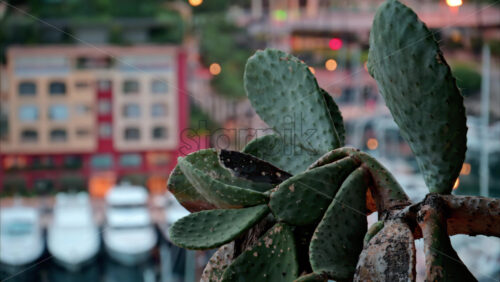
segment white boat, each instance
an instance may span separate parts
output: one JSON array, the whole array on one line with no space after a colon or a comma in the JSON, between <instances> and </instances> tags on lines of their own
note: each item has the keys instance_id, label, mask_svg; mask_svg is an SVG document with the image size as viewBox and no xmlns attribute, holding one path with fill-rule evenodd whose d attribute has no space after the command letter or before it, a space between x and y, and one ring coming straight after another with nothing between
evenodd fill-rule
<instances>
[{"instance_id":1,"label":"white boat","mask_svg":"<svg viewBox=\"0 0 500 282\"><path fill-rule=\"evenodd\" d=\"M40 224L40 217L38 211L34 208L23 206L15 206L0 209L0 262L7 267L20 267L35 262L42 254L44 250L44 245L43 236Z\"/></svg>"},{"instance_id":2,"label":"white boat","mask_svg":"<svg viewBox=\"0 0 500 282\"><path fill-rule=\"evenodd\" d=\"M122 264L129 265L135 265L145 261L150 257L152 250L156 244L158 239L156 231L152 223L151 217L147 206L148 194L145 188L139 186L125 185L120 185L112 188L106 196L107 207L106 214L106 223L104 229L103 239L106 250L111 257Z\"/></svg>"},{"instance_id":3,"label":"white boat","mask_svg":"<svg viewBox=\"0 0 500 282\"><path fill-rule=\"evenodd\" d=\"M47 246L49 251L58 263L70 270L77 270L93 260L99 251L100 245L100 241L99 230L93 219L92 208L87 194L83 192L75 195L61 193L56 196L56 201L53 216L53 221L51 225L48 229Z\"/></svg>"}]
</instances>

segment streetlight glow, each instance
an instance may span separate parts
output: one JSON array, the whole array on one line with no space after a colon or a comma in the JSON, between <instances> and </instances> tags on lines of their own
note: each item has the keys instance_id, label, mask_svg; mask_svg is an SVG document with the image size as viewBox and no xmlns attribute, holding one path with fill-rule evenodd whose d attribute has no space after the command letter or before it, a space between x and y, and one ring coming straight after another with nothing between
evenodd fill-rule
<instances>
[{"instance_id":1,"label":"streetlight glow","mask_svg":"<svg viewBox=\"0 0 500 282\"><path fill-rule=\"evenodd\" d=\"M370 140L369 138L366 144L369 150L374 150L378 148L378 140L374 138L370 138Z\"/></svg>"},{"instance_id":2,"label":"streetlight glow","mask_svg":"<svg viewBox=\"0 0 500 282\"><path fill-rule=\"evenodd\" d=\"M328 71L332 71L336 70L338 64L337 64L336 60L332 59L328 59L325 63L325 67Z\"/></svg>"},{"instance_id":3,"label":"streetlight glow","mask_svg":"<svg viewBox=\"0 0 500 282\"><path fill-rule=\"evenodd\" d=\"M446 4L450 7L457 7L462 6L463 3L462 0L446 0Z\"/></svg>"},{"instance_id":4,"label":"streetlight glow","mask_svg":"<svg viewBox=\"0 0 500 282\"><path fill-rule=\"evenodd\" d=\"M203 2L203 0L189 0L189 4L194 7L201 5Z\"/></svg>"},{"instance_id":5,"label":"streetlight glow","mask_svg":"<svg viewBox=\"0 0 500 282\"><path fill-rule=\"evenodd\" d=\"M332 38L329 42L329 48L333 50L340 50L342 47L343 43L341 39L339 38Z\"/></svg>"},{"instance_id":6,"label":"streetlight glow","mask_svg":"<svg viewBox=\"0 0 500 282\"><path fill-rule=\"evenodd\" d=\"M212 63L209 67L209 72L213 75L217 75L221 73L221 68L220 64L216 63Z\"/></svg>"}]
</instances>

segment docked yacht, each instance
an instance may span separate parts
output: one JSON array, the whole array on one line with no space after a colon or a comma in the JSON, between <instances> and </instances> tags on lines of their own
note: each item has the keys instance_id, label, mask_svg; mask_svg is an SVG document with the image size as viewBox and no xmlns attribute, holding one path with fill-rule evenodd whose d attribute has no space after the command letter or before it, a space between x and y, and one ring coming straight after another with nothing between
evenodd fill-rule
<instances>
[{"instance_id":1,"label":"docked yacht","mask_svg":"<svg viewBox=\"0 0 500 282\"><path fill-rule=\"evenodd\" d=\"M44 245L43 236L40 224L40 217L38 211L34 208L18 205L0 209L0 263L10 268L23 266L34 262L41 256L44 250Z\"/></svg>"},{"instance_id":2,"label":"docked yacht","mask_svg":"<svg viewBox=\"0 0 500 282\"><path fill-rule=\"evenodd\" d=\"M93 219L92 208L87 193L82 192L77 194L73 194L59 193L56 197L56 202L54 208L53 221L48 229L47 246L50 253L60 265L70 270L77 270L95 258L99 252L100 242L99 230Z\"/></svg>"},{"instance_id":3,"label":"docked yacht","mask_svg":"<svg viewBox=\"0 0 500 282\"><path fill-rule=\"evenodd\" d=\"M156 231L152 223L152 220L147 206L148 196L146 189L140 186L125 185L122 185L111 188L106 197L107 208L106 213L106 221L104 229L103 238L105 247L110 257L123 264L130 265L138 264L147 260L150 256L152 251L158 240Z\"/></svg>"}]
</instances>

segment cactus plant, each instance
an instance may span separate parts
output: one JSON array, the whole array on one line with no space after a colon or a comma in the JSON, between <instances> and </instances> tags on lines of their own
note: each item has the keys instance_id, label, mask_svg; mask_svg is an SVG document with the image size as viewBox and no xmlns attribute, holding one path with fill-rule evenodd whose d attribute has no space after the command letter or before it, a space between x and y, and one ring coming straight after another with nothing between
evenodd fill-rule
<instances>
[{"instance_id":1,"label":"cactus plant","mask_svg":"<svg viewBox=\"0 0 500 282\"><path fill-rule=\"evenodd\" d=\"M463 100L444 58L430 31L410 9L396 0L388 0L378 8L370 37L369 72L376 80L390 110L417 159L430 193L420 203L412 203L393 175L373 157L355 148L343 147L345 132L340 111L331 96L319 87L313 75L302 61L281 51L270 49L259 51L247 61L244 80L247 96L260 116L276 133L257 138L249 143L241 152L209 149L196 152L180 159L169 180L168 187L182 205L194 213L176 222L169 231L173 244L192 249L219 248L209 262L201 278L205 281L324 281L328 279L366 281L415 281L415 240L424 237L426 255L427 281L475 281L450 244L449 235L459 234L500 236L500 200L450 195L452 185L464 160L466 127ZM379 221L367 230L366 216L378 210Z\"/></svg>"}]
</instances>

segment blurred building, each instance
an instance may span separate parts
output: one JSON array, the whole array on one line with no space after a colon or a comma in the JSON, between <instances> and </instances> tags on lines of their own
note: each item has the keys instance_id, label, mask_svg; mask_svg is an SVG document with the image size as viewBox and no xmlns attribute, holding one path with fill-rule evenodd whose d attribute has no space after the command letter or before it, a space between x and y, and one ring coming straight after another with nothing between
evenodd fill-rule
<instances>
[{"instance_id":1,"label":"blurred building","mask_svg":"<svg viewBox=\"0 0 500 282\"><path fill-rule=\"evenodd\" d=\"M1 70L2 84L0 96L2 104L0 119L3 124L0 136L0 181L4 189L49 191L55 189L89 189L94 195L103 195L107 188L118 181L125 180L135 183L147 185L150 189L158 191L165 189L168 174L175 164L180 144L180 129L187 125L187 98L185 92L185 52L179 47L150 46L130 47L81 47L46 46L42 47L12 47L7 52L7 65Z\"/></svg>"}]
</instances>

